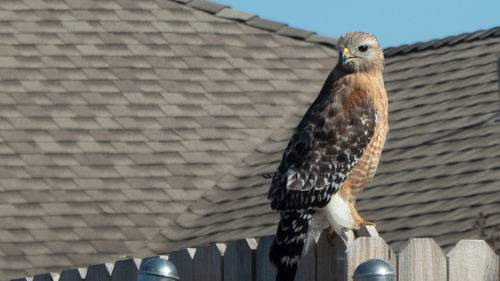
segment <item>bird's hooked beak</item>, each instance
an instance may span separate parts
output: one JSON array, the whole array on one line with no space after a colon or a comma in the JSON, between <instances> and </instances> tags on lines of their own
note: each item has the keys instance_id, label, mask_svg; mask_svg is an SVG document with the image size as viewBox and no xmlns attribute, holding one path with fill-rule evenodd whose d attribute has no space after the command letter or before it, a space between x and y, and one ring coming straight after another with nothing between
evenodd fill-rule
<instances>
[{"instance_id":1,"label":"bird's hooked beak","mask_svg":"<svg viewBox=\"0 0 500 281\"><path fill-rule=\"evenodd\" d=\"M355 59L359 59L359 58L355 56L350 54L350 52L349 48L345 47L343 50L342 55L342 60L343 64L344 64L351 60Z\"/></svg>"}]
</instances>

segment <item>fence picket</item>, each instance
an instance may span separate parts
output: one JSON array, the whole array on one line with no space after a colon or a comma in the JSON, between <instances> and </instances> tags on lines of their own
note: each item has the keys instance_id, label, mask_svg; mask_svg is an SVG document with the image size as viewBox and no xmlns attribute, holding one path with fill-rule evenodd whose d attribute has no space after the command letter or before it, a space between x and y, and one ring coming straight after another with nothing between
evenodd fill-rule
<instances>
[{"instance_id":1,"label":"fence picket","mask_svg":"<svg viewBox=\"0 0 500 281\"><path fill-rule=\"evenodd\" d=\"M127 259L125 260L120 260L115 263L111 276L111 281L135 281L137 280L138 264L140 264L140 260L138 258L137 260L131 259Z\"/></svg>"},{"instance_id":2,"label":"fence picket","mask_svg":"<svg viewBox=\"0 0 500 281\"><path fill-rule=\"evenodd\" d=\"M399 281L420 281L424 280L429 281L442 281L447 279L447 263L446 256L442 249L437 245L433 239L425 238L412 238L402 247L398 255L398 269Z\"/></svg>"},{"instance_id":3,"label":"fence picket","mask_svg":"<svg viewBox=\"0 0 500 281\"><path fill-rule=\"evenodd\" d=\"M329 236L327 229L321 233L321 234L316 244L317 258L317 280L340 281L345 281L345 256L346 248L345 244L339 235Z\"/></svg>"},{"instance_id":4,"label":"fence picket","mask_svg":"<svg viewBox=\"0 0 500 281\"><path fill-rule=\"evenodd\" d=\"M361 237L354 240L351 246L348 247L346 253L346 264L347 262L346 271L347 275L345 280L351 281L353 280L352 276L357 266L363 262L374 258L383 260L387 262L393 269L396 269L396 256L392 249L388 246L382 238Z\"/></svg>"},{"instance_id":5,"label":"fence picket","mask_svg":"<svg viewBox=\"0 0 500 281\"><path fill-rule=\"evenodd\" d=\"M379 235L374 227L368 226L356 231L356 235L366 235L370 237L357 237L348 248L338 234L331 238L326 230L321 233L300 263L295 281L352 281L353 272L359 264L369 259L375 258L385 260L397 273L397 281L500 281L500 259L484 240L460 240L447 256L432 238L411 238L401 249L397 256ZM276 269L269 260L269 252L274 236L270 235L258 239L245 239L230 241L226 244L218 243L203 245L196 248L187 248L172 252L167 256L158 256L170 260L175 266L182 281L219 281L223 280L254 281L275 281ZM31 278L17 278L10 281L136 281L140 259L118 260L115 264L98 264L83 268L64 270L61 274L53 273L38 274ZM143 259L143 263L152 257ZM354 233L349 233L352 239Z\"/></svg>"},{"instance_id":6,"label":"fence picket","mask_svg":"<svg viewBox=\"0 0 500 281\"><path fill-rule=\"evenodd\" d=\"M195 248L187 248L179 250L169 253L169 260L175 266L182 281L195 281L193 274L194 261L193 261L196 250Z\"/></svg>"},{"instance_id":7,"label":"fence picket","mask_svg":"<svg viewBox=\"0 0 500 281\"><path fill-rule=\"evenodd\" d=\"M194 271L193 276L194 280L215 281L222 281L223 256L225 249L225 244L219 243L214 243L197 247L194 257Z\"/></svg>"},{"instance_id":8,"label":"fence picket","mask_svg":"<svg viewBox=\"0 0 500 281\"><path fill-rule=\"evenodd\" d=\"M274 281L276 274L276 269L273 264L269 260L269 252L272 242L274 238L274 235L268 235L270 236L265 236L259 239L259 240L256 252L256 265L255 269L256 273L256 280L261 281Z\"/></svg>"},{"instance_id":9,"label":"fence picket","mask_svg":"<svg viewBox=\"0 0 500 281\"><path fill-rule=\"evenodd\" d=\"M224 264L224 280L228 280L251 281L255 280L253 274L254 276L255 258L255 250L257 246L256 239L246 239L234 240L227 243L227 248L224 254L223 260Z\"/></svg>"},{"instance_id":10,"label":"fence picket","mask_svg":"<svg viewBox=\"0 0 500 281\"><path fill-rule=\"evenodd\" d=\"M485 241L481 240L460 240L457 244L448 254L449 262L449 281L499 281L499 258Z\"/></svg>"},{"instance_id":11,"label":"fence picket","mask_svg":"<svg viewBox=\"0 0 500 281\"><path fill-rule=\"evenodd\" d=\"M84 274L83 274L77 269L68 269L70 270L65 270L61 272L61 274L59 278L59 281L83 281L82 276L86 275Z\"/></svg>"},{"instance_id":12,"label":"fence picket","mask_svg":"<svg viewBox=\"0 0 500 281\"><path fill-rule=\"evenodd\" d=\"M88 267L87 273L85 279L85 281L110 281L111 279L111 274L110 274L113 267L112 264L99 264L95 265L92 265Z\"/></svg>"}]
</instances>

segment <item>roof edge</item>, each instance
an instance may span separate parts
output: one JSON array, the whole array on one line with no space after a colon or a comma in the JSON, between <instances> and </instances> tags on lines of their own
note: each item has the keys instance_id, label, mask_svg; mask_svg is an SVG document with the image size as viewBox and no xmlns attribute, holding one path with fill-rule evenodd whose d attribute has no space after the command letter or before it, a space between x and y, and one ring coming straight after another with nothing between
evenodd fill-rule
<instances>
[{"instance_id":1,"label":"roof edge","mask_svg":"<svg viewBox=\"0 0 500 281\"><path fill-rule=\"evenodd\" d=\"M490 29L475 31L477 32L466 33L454 36L450 36L442 39L438 39L406 45L395 47L386 48L384 51L385 57L390 57L407 54L411 52L418 52L431 49L435 49L440 48L444 46L453 46L461 43L474 41L479 40L483 40L492 37L500 37L500 26L498 27L494 27Z\"/></svg>"},{"instance_id":2,"label":"roof edge","mask_svg":"<svg viewBox=\"0 0 500 281\"><path fill-rule=\"evenodd\" d=\"M306 42L324 45L328 47L336 49L337 39L332 37L322 36L310 31L305 30L288 26L287 24L264 19L261 18L256 15L236 10L228 6L205 0L171 0L171 1L191 7L221 18L237 21L248 25L252 27L268 31L278 35L304 41Z\"/></svg>"},{"instance_id":3,"label":"roof edge","mask_svg":"<svg viewBox=\"0 0 500 281\"><path fill-rule=\"evenodd\" d=\"M268 31L278 35L311 43L320 44L337 50L337 38L320 35L314 32L288 26L288 24L260 18L259 16L234 9L228 6L205 0L170 0L210 14L217 17L240 22L252 27ZM489 29L481 30L474 32L451 36L444 38L404 45L396 47L390 47L383 50L386 57L390 57L407 54L411 52L418 52L430 49L436 49L445 46L451 46L466 42L486 39L487 38L500 36L500 26Z\"/></svg>"}]
</instances>

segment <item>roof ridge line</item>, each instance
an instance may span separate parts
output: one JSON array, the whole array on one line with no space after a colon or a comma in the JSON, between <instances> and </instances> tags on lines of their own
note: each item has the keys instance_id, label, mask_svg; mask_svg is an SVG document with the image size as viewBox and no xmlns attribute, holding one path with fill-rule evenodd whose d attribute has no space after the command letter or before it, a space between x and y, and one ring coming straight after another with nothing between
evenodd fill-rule
<instances>
[{"instance_id":1,"label":"roof ridge line","mask_svg":"<svg viewBox=\"0 0 500 281\"><path fill-rule=\"evenodd\" d=\"M205 12L217 17L225 19L232 20L246 24L252 27L264 30L286 37L313 43L321 44L332 48L337 49L337 38L321 35L314 32L298 28L292 27L285 23L265 19L261 18L257 15L237 10L225 5L206 0L169 0ZM386 57L391 57L417 51L417 52L440 47L456 45L460 43L486 39L492 37L500 36L500 26L481 30L473 32L450 36L441 39L437 39L383 49Z\"/></svg>"},{"instance_id":2,"label":"roof ridge line","mask_svg":"<svg viewBox=\"0 0 500 281\"><path fill-rule=\"evenodd\" d=\"M255 28L262 29L283 36L304 41L307 42L321 44L336 49L337 47L337 39L333 37L323 36L311 31L288 26L288 24L260 18L259 16L234 9L228 6L205 0L170 0L213 15L217 17L240 22Z\"/></svg>"},{"instance_id":3,"label":"roof ridge line","mask_svg":"<svg viewBox=\"0 0 500 281\"><path fill-rule=\"evenodd\" d=\"M384 53L386 57L390 57L400 55L404 55L408 53L417 51L418 52L430 49L443 47L444 46L453 46L464 42L468 42L487 39L487 38L500 36L500 26L489 29L484 29L469 33L465 33L457 35L451 36L446 37L442 39L438 39L399 46L397 47L390 47L385 49Z\"/></svg>"}]
</instances>

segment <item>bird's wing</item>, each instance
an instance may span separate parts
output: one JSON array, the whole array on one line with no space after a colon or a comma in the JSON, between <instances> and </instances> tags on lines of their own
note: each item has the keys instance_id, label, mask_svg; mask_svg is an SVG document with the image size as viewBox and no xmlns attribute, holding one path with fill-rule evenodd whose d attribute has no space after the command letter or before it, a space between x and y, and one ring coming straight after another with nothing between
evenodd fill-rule
<instances>
[{"instance_id":1,"label":"bird's wing","mask_svg":"<svg viewBox=\"0 0 500 281\"><path fill-rule=\"evenodd\" d=\"M366 93L359 93L350 88L337 89L333 94L325 95L320 94L311 106L297 127L285 151L281 162L273 177L268 196L271 201L271 207L278 210L291 209L300 209L314 207L323 207L328 203L332 195L336 193L366 149L374 133L378 114L371 100L368 98L350 99L354 96L367 97Z\"/></svg>"}]
</instances>

